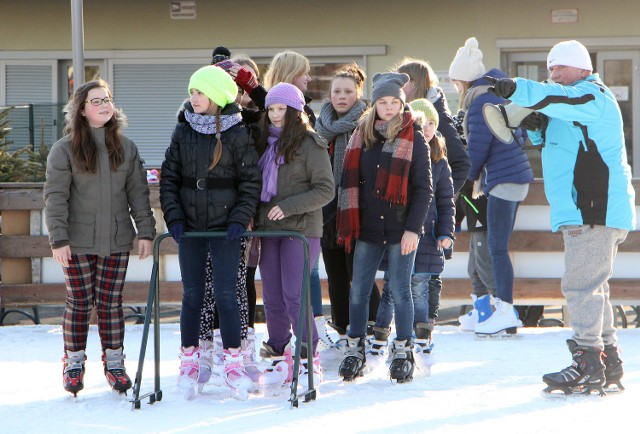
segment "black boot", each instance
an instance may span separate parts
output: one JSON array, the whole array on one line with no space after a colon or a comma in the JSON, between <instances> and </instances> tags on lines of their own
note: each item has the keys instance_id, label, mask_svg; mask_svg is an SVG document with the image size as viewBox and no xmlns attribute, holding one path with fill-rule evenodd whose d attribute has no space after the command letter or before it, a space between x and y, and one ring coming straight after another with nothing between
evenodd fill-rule
<instances>
[{"instance_id":1,"label":"black boot","mask_svg":"<svg viewBox=\"0 0 640 434\"><path fill-rule=\"evenodd\" d=\"M408 340L394 340L392 347L392 361L389 370L391 380L395 380L399 383L411 382L413 378L414 368L415 364L413 352L413 344Z\"/></svg>"},{"instance_id":2,"label":"black boot","mask_svg":"<svg viewBox=\"0 0 640 434\"><path fill-rule=\"evenodd\" d=\"M623 363L619 356L620 351L617 344L612 344L604 346L604 351L605 381L603 388L607 393L623 392L624 388L620 381L623 375L623 369L622 365Z\"/></svg>"},{"instance_id":3,"label":"black boot","mask_svg":"<svg viewBox=\"0 0 640 434\"><path fill-rule=\"evenodd\" d=\"M432 331L434 327L432 322L426 323L420 322L415 325L414 329L415 333L414 345L416 346L416 350L420 349L423 354L427 354L431 353L433 347L432 342Z\"/></svg>"},{"instance_id":4,"label":"black boot","mask_svg":"<svg viewBox=\"0 0 640 434\"><path fill-rule=\"evenodd\" d=\"M363 375L363 370L366 365L365 348L365 338L357 338L347 337L347 347L345 353L345 357L342 361L339 367L339 374L343 379L345 381L353 381L354 379Z\"/></svg>"},{"instance_id":5,"label":"black boot","mask_svg":"<svg viewBox=\"0 0 640 434\"><path fill-rule=\"evenodd\" d=\"M573 360L572 365L558 372L547 374L543 376L543 380L548 386L543 392L551 394L555 391L560 391L567 395L577 394L584 395L589 395L593 392L598 393L601 397L605 395L602 386L605 380L605 367L602 361L602 352L597 348L578 345L574 340L567 340L567 344L572 354Z\"/></svg>"}]
</instances>

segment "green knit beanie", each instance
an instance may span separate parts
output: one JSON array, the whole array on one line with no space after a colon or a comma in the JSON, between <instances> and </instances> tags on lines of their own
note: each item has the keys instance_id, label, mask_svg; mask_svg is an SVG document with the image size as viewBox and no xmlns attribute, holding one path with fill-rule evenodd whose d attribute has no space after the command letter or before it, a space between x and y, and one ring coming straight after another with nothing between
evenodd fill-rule
<instances>
[{"instance_id":1,"label":"green knit beanie","mask_svg":"<svg viewBox=\"0 0 640 434\"><path fill-rule=\"evenodd\" d=\"M415 111L423 113L425 115L426 119L434 121L437 129L439 122L439 115L433 104L426 99L422 98L421 99L417 99L409 103L410 107Z\"/></svg>"},{"instance_id":2,"label":"green knit beanie","mask_svg":"<svg viewBox=\"0 0 640 434\"><path fill-rule=\"evenodd\" d=\"M238 87L230 75L221 68L213 65L209 65L201 68L192 74L188 87L188 94L191 89L196 89L206 95L212 101L221 108L235 101L238 91Z\"/></svg>"}]
</instances>

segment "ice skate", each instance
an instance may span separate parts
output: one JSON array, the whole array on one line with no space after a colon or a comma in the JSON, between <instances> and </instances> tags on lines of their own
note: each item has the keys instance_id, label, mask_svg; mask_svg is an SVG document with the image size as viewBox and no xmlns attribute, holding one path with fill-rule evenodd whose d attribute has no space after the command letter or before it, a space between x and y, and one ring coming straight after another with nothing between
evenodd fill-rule
<instances>
[{"instance_id":1,"label":"ice skate","mask_svg":"<svg viewBox=\"0 0 640 434\"><path fill-rule=\"evenodd\" d=\"M107 380L112 389L120 393L126 394L126 391L132 387L131 378L127 375L124 363L125 356L122 347L115 349L106 349L103 354L102 358L104 366L104 373Z\"/></svg>"},{"instance_id":2,"label":"ice skate","mask_svg":"<svg viewBox=\"0 0 640 434\"><path fill-rule=\"evenodd\" d=\"M573 340L567 340L567 344L572 355L573 361L572 365L558 372L547 374L543 376L543 381L549 386L543 390L543 394L552 397L560 397L576 395L590 395L594 393L600 396L606 396L602 387L605 382L605 366L602 360L602 354L600 350L594 347L580 346Z\"/></svg>"},{"instance_id":3,"label":"ice skate","mask_svg":"<svg viewBox=\"0 0 640 434\"><path fill-rule=\"evenodd\" d=\"M194 399L196 395L196 391L199 373L199 364L200 354L199 347L193 347L187 352L184 347L181 347L181 351L179 355L181 362L179 370L179 375L177 384L185 399L190 400Z\"/></svg>"},{"instance_id":4,"label":"ice skate","mask_svg":"<svg viewBox=\"0 0 640 434\"><path fill-rule=\"evenodd\" d=\"M345 382L354 381L357 377L361 377L364 373L363 371L366 365L365 346L365 338L357 338L347 337L347 347L345 351L345 356L339 367L339 376L342 377Z\"/></svg>"},{"instance_id":5,"label":"ice skate","mask_svg":"<svg viewBox=\"0 0 640 434\"><path fill-rule=\"evenodd\" d=\"M605 380L603 388L606 393L619 393L625 390L620 381L623 375L623 369L622 365L623 363L619 356L620 352L619 347L615 343L613 344L605 345L604 350L604 356L603 360L605 367Z\"/></svg>"},{"instance_id":6,"label":"ice skate","mask_svg":"<svg viewBox=\"0 0 640 434\"><path fill-rule=\"evenodd\" d=\"M299 367L298 386L304 390L307 390L308 388L309 363L308 358L301 358ZM312 361L313 385L316 390L318 386L322 381L323 377L323 373L322 368L320 364L320 354L316 353L313 358Z\"/></svg>"},{"instance_id":7,"label":"ice skate","mask_svg":"<svg viewBox=\"0 0 640 434\"><path fill-rule=\"evenodd\" d=\"M67 351L62 360L64 364L63 367L63 386L65 390L71 393L76 397L78 392L84 388L83 379L85 368L85 362L86 358L84 349L77 351Z\"/></svg>"},{"instance_id":8,"label":"ice skate","mask_svg":"<svg viewBox=\"0 0 640 434\"><path fill-rule=\"evenodd\" d=\"M431 367L434 363L432 353L433 346L432 337L432 333L435 321L431 320L429 323L417 323L415 327L414 352L414 356L416 368L422 372L425 376L429 376L431 372Z\"/></svg>"},{"instance_id":9,"label":"ice skate","mask_svg":"<svg viewBox=\"0 0 640 434\"><path fill-rule=\"evenodd\" d=\"M243 359L240 348L231 348L223 350L224 358L224 377L226 385L231 389L232 395L235 398L239 400L247 400L249 392L253 387L251 379L244 370Z\"/></svg>"},{"instance_id":10,"label":"ice skate","mask_svg":"<svg viewBox=\"0 0 640 434\"><path fill-rule=\"evenodd\" d=\"M367 368L372 371L380 366L384 365L388 355L388 340L391 329L389 328L377 327L373 326L373 336L366 351Z\"/></svg>"},{"instance_id":11,"label":"ice skate","mask_svg":"<svg viewBox=\"0 0 640 434\"><path fill-rule=\"evenodd\" d=\"M390 380L394 380L398 383L412 382L415 362L414 360L413 347L410 341L404 340L394 340L391 348L392 358L389 370Z\"/></svg>"},{"instance_id":12,"label":"ice skate","mask_svg":"<svg viewBox=\"0 0 640 434\"><path fill-rule=\"evenodd\" d=\"M266 343L263 343L263 347L261 351L271 363L269 367L265 369L259 380L260 386L264 396L276 396L291 383L293 375L293 361L290 343L285 347L282 353L279 353Z\"/></svg>"},{"instance_id":13,"label":"ice skate","mask_svg":"<svg viewBox=\"0 0 640 434\"><path fill-rule=\"evenodd\" d=\"M214 342L211 340L201 340L199 342L200 353L199 364L199 369L197 382L198 388L198 392L202 393L205 384L209 382L212 375L214 351Z\"/></svg>"},{"instance_id":14,"label":"ice skate","mask_svg":"<svg viewBox=\"0 0 640 434\"><path fill-rule=\"evenodd\" d=\"M249 326L247 333L247 338L242 341L241 350L245 372L252 379L252 387L250 392L258 392L260 385L260 378L262 374L262 371L259 366L256 355L255 344L255 330Z\"/></svg>"},{"instance_id":15,"label":"ice skate","mask_svg":"<svg viewBox=\"0 0 640 434\"><path fill-rule=\"evenodd\" d=\"M478 298L474 293L470 296L473 300L473 306L472 310L458 318L460 325L460 331L466 331L473 332L478 323L485 321L492 315L493 311L492 307L493 299L491 295L487 294Z\"/></svg>"},{"instance_id":16,"label":"ice skate","mask_svg":"<svg viewBox=\"0 0 640 434\"><path fill-rule=\"evenodd\" d=\"M327 324L326 320L324 316L318 316L314 318L314 319L319 339L317 351L320 352L333 348L335 344L333 340L329 334L327 328Z\"/></svg>"},{"instance_id":17,"label":"ice skate","mask_svg":"<svg viewBox=\"0 0 640 434\"><path fill-rule=\"evenodd\" d=\"M494 299L496 309L487 320L479 322L475 328L476 338L480 339L493 338L498 338L502 339L509 338L515 338L517 335L517 328L523 326L518 317L517 311L512 304L503 301L497 298ZM479 318L482 313L479 310Z\"/></svg>"}]
</instances>

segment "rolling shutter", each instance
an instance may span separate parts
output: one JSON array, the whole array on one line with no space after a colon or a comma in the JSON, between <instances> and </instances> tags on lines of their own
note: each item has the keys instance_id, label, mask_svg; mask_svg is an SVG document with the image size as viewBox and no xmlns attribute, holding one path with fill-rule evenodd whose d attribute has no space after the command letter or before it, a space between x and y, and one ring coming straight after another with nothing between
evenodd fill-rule
<instances>
[{"instance_id":1,"label":"rolling shutter","mask_svg":"<svg viewBox=\"0 0 640 434\"><path fill-rule=\"evenodd\" d=\"M113 71L113 90L116 107L123 109L129 125L124 131L127 136L137 144L141 156L145 161L145 166L149 168L159 168L163 162L165 152L170 143L171 135L177 122L176 114L183 101L188 97L187 88L189 79L192 73L203 65L199 64L123 64L114 64Z\"/></svg>"}]
</instances>

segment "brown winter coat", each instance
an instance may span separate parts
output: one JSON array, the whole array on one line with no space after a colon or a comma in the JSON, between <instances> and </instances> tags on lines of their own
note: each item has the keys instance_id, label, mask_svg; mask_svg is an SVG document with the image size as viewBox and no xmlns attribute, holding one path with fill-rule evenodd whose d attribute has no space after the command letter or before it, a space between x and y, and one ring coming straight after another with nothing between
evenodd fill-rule
<instances>
[{"instance_id":1,"label":"brown winter coat","mask_svg":"<svg viewBox=\"0 0 640 434\"><path fill-rule=\"evenodd\" d=\"M48 157L44 189L45 211L45 221L48 229L50 244L55 248L70 245L73 254L89 254L103 256L130 251L133 247L133 241L136 234L131 218L135 220L139 238L144 239L153 239L155 235L155 222L150 206L148 185L146 179L146 171L143 167L136 145L126 137L122 136L122 144L124 151L124 161L114 173L110 169L105 140L105 128L92 128L98 149L98 160L96 173L90 173L80 169L72 157L70 136L65 136L53 145Z\"/></svg>"},{"instance_id":2,"label":"brown winter coat","mask_svg":"<svg viewBox=\"0 0 640 434\"><path fill-rule=\"evenodd\" d=\"M335 190L333 175L326 142L314 132L307 134L297 152L294 160L279 167L278 176L277 195L268 203L262 202L259 207L257 225L257 229L261 231L274 231L283 230L299 232L307 237L321 237L323 225L322 207L333 199ZM283 212L285 217L281 220L269 220L266 215L276 204Z\"/></svg>"}]
</instances>

